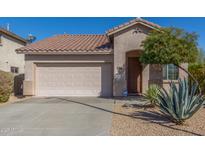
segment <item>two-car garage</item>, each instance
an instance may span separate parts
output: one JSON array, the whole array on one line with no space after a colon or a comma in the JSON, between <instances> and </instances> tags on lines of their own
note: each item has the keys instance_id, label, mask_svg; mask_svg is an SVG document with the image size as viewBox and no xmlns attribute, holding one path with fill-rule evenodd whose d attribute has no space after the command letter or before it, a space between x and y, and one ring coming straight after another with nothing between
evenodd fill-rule
<instances>
[{"instance_id":1,"label":"two-car garage","mask_svg":"<svg viewBox=\"0 0 205 154\"><path fill-rule=\"evenodd\" d=\"M38 96L102 96L107 97L112 96L112 67L111 63L37 63L35 71L35 95Z\"/></svg>"},{"instance_id":2,"label":"two-car garage","mask_svg":"<svg viewBox=\"0 0 205 154\"><path fill-rule=\"evenodd\" d=\"M41 96L99 96L108 97L113 95L113 49L110 43L110 39L105 34L99 35L85 35L81 34L77 35L64 34L60 34L28 45L16 50L18 54L25 54L25 78L23 86L23 91L24 95Z\"/></svg>"}]
</instances>

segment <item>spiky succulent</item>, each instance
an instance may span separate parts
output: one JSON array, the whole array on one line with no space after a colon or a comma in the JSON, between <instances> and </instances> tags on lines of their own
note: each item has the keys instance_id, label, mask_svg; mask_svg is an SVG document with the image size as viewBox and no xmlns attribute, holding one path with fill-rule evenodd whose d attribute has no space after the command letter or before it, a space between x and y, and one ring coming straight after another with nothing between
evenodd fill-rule
<instances>
[{"instance_id":1,"label":"spiky succulent","mask_svg":"<svg viewBox=\"0 0 205 154\"><path fill-rule=\"evenodd\" d=\"M169 91L167 91L163 88L162 87L159 91L159 94L157 99L160 107L161 112L162 112L167 115L177 124L183 124L185 120L191 118L201 107L204 102L205 104L205 101L202 95L197 94L198 84L196 83L194 83L191 85L190 86L187 79L182 79L184 80L179 79L179 83L178 86L173 82L170 83L170 87Z\"/></svg>"},{"instance_id":2,"label":"spiky succulent","mask_svg":"<svg viewBox=\"0 0 205 154\"><path fill-rule=\"evenodd\" d=\"M151 84L145 94L145 97L149 100L151 105L154 106L158 105L157 104L157 99L159 92L159 86L155 84L152 84L152 86Z\"/></svg>"}]
</instances>

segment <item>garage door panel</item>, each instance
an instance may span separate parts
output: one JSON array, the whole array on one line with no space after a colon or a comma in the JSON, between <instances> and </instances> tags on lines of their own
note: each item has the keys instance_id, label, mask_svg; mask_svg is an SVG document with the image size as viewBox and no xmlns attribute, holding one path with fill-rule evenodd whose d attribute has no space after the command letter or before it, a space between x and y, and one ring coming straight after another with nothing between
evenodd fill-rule
<instances>
[{"instance_id":1,"label":"garage door panel","mask_svg":"<svg viewBox=\"0 0 205 154\"><path fill-rule=\"evenodd\" d=\"M112 79L111 77L112 73L111 68L111 64L37 64L36 75L36 94L39 96L111 96L112 94Z\"/></svg>"}]
</instances>

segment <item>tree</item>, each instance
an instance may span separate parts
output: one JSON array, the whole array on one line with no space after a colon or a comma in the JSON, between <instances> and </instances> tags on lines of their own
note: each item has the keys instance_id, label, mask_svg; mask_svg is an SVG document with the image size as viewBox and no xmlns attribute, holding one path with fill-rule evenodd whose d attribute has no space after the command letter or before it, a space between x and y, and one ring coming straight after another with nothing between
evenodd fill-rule
<instances>
[{"instance_id":1,"label":"tree","mask_svg":"<svg viewBox=\"0 0 205 154\"><path fill-rule=\"evenodd\" d=\"M204 63L205 65L205 51L203 49L199 49L197 57L195 62L194 63L203 65Z\"/></svg>"},{"instance_id":2,"label":"tree","mask_svg":"<svg viewBox=\"0 0 205 154\"><path fill-rule=\"evenodd\" d=\"M198 82L201 89L202 94L205 94L205 51L204 53L203 49L200 49L197 56L196 61L194 63L190 63L188 69L188 71L192 74L193 74L194 77Z\"/></svg>"},{"instance_id":3,"label":"tree","mask_svg":"<svg viewBox=\"0 0 205 154\"><path fill-rule=\"evenodd\" d=\"M189 72L193 74L194 77L198 82L201 89L202 94L205 94L205 64L197 63L191 63L188 68Z\"/></svg>"},{"instance_id":4,"label":"tree","mask_svg":"<svg viewBox=\"0 0 205 154\"><path fill-rule=\"evenodd\" d=\"M197 40L198 37L196 33L191 33L187 32L182 29L174 28L163 28L159 30L153 30L142 43L142 45L144 49L144 51L140 57L140 61L145 64L173 64L184 71L198 84L197 80L196 80L192 74L182 67L179 65L182 63L190 63L196 61L197 55L198 55ZM201 90L199 89L199 90L201 94Z\"/></svg>"}]
</instances>

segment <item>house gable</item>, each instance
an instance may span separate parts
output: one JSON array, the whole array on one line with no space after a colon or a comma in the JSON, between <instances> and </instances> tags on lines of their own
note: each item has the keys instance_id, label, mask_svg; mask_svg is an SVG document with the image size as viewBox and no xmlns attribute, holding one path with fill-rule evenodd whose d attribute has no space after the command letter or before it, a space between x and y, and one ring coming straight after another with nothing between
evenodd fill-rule
<instances>
[{"instance_id":1,"label":"house gable","mask_svg":"<svg viewBox=\"0 0 205 154\"><path fill-rule=\"evenodd\" d=\"M129 28L136 25L141 25L151 29L158 30L162 27L156 24L145 20L140 18L136 18L128 22L115 27L107 31L107 35L111 37L113 34L114 36L114 34Z\"/></svg>"},{"instance_id":2,"label":"house gable","mask_svg":"<svg viewBox=\"0 0 205 154\"><path fill-rule=\"evenodd\" d=\"M152 27L142 24L138 24L129 25L129 27L124 28L114 32L113 34L109 36L112 42L113 42L114 56L114 79L116 75L119 75L119 70L122 70L120 80L115 80L114 89L114 95L117 96L121 96L123 92L127 90L127 79L128 81L127 74L127 69L128 67L127 62L128 64L127 54L133 51L135 55L139 55L136 57L139 57L140 53L143 52L142 42L146 39L147 35L154 29ZM149 74L149 66L147 65L143 65L142 68L142 77L143 75L142 86L143 84L142 93L143 91L144 93L148 86Z\"/></svg>"},{"instance_id":3,"label":"house gable","mask_svg":"<svg viewBox=\"0 0 205 154\"><path fill-rule=\"evenodd\" d=\"M113 39L114 52L118 53L121 52L125 52L133 50L142 50L142 46L141 46L143 39L144 41L146 37L152 29L148 27L141 25L134 25L130 27L114 34L112 39Z\"/></svg>"}]
</instances>

